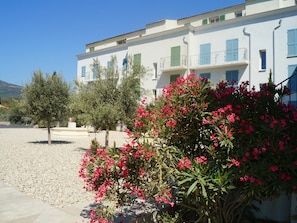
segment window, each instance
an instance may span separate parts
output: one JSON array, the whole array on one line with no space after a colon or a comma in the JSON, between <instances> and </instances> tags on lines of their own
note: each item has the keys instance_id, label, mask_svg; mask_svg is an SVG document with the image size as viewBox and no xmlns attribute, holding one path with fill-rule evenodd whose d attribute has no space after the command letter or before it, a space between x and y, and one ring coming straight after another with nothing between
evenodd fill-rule
<instances>
[{"instance_id":1,"label":"window","mask_svg":"<svg viewBox=\"0 0 297 223\"><path fill-rule=\"evenodd\" d=\"M229 70L231 71L226 71L226 81L230 83L228 84L233 84L233 82L235 86L236 85L238 84L238 70Z\"/></svg>"},{"instance_id":2,"label":"window","mask_svg":"<svg viewBox=\"0 0 297 223\"><path fill-rule=\"evenodd\" d=\"M118 45L123 44L127 43L126 42L126 39L122 40L117 41L117 43Z\"/></svg>"},{"instance_id":3,"label":"window","mask_svg":"<svg viewBox=\"0 0 297 223\"><path fill-rule=\"evenodd\" d=\"M209 18L210 23L215 23L220 21L219 16L217 16Z\"/></svg>"},{"instance_id":4,"label":"window","mask_svg":"<svg viewBox=\"0 0 297 223\"><path fill-rule=\"evenodd\" d=\"M297 56L297 29L291 29L293 30L288 30L288 38L287 42L288 46L288 56Z\"/></svg>"},{"instance_id":5,"label":"window","mask_svg":"<svg viewBox=\"0 0 297 223\"><path fill-rule=\"evenodd\" d=\"M232 61L237 61L238 59L238 39L230 39L232 40L227 40L226 43L226 60L227 62Z\"/></svg>"},{"instance_id":6,"label":"window","mask_svg":"<svg viewBox=\"0 0 297 223\"><path fill-rule=\"evenodd\" d=\"M177 79L178 78L181 76L178 74L173 74L175 75L170 75L170 83L175 82Z\"/></svg>"},{"instance_id":7,"label":"window","mask_svg":"<svg viewBox=\"0 0 297 223\"><path fill-rule=\"evenodd\" d=\"M111 68L112 66L112 61L108 61L107 64L107 68Z\"/></svg>"},{"instance_id":8,"label":"window","mask_svg":"<svg viewBox=\"0 0 297 223\"><path fill-rule=\"evenodd\" d=\"M225 15L221 15L219 18L220 21L224 21L225 19Z\"/></svg>"},{"instance_id":9,"label":"window","mask_svg":"<svg viewBox=\"0 0 297 223\"><path fill-rule=\"evenodd\" d=\"M177 47L172 47L171 50L171 66L180 66L180 46L175 46Z\"/></svg>"},{"instance_id":10,"label":"window","mask_svg":"<svg viewBox=\"0 0 297 223\"><path fill-rule=\"evenodd\" d=\"M141 65L141 54L134 54L134 56L133 61L134 65Z\"/></svg>"},{"instance_id":11,"label":"window","mask_svg":"<svg viewBox=\"0 0 297 223\"><path fill-rule=\"evenodd\" d=\"M260 70L266 70L266 50L261 50L259 51L260 59Z\"/></svg>"},{"instance_id":12,"label":"window","mask_svg":"<svg viewBox=\"0 0 297 223\"><path fill-rule=\"evenodd\" d=\"M82 66L81 69L81 77L85 77L86 75L86 66Z\"/></svg>"},{"instance_id":13,"label":"window","mask_svg":"<svg viewBox=\"0 0 297 223\"><path fill-rule=\"evenodd\" d=\"M237 11L239 12L235 12L235 17L242 17L242 11Z\"/></svg>"},{"instance_id":14,"label":"window","mask_svg":"<svg viewBox=\"0 0 297 223\"><path fill-rule=\"evenodd\" d=\"M99 77L100 73L100 69L98 64L97 64L92 67L93 75L93 79L97 79L95 78Z\"/></svg>"},{"instance_id":15,"label":"window","mask_svg":"<svg viewBox=\"0 0 297 223\"><path fill-rule=\"evenodd\" d=\"M153 89L153 94L155 100L157 97L157 90L155 89Z\"/></svg>"},{"instance_id":16,"label":"window","mask_svg":"<svg viewBox=\"0 0 297 223\"><path fill-rule=\"evenodd\" d=\"M203 19L202 21L202 25L204 25L208 24L208 19Z\"/></svg>"},{"instance_id":17,"label":"window","mask_svg":"<svg viewBox=\"0 0 297 223\"><path fill-rule=\"evenodd\" d=\"M90 47L89 50L90 52L94 52L94 47Z\"/></svg>"},{"instance_id":18,"label":"window","mask_svg":"<svg viewBox=\"0 0 297 223\"><path fill-rule=\"evenodd\" d=\"M210 64L211 56L210 52L211 46L210 44L204 44L200 45L200 65Z\"/></svg>"},{"instance_id":19,"label":"window","mask_svg":"<svg viewBox=\"0 0 297 223\"><path fill-rule=\"evenodd\" d=\"M210 79L211 75L210 73L202 73L201 72L200 77L206 79Z\"/></svg>"},{"instance_id":20,"label":"window","mask_svg":"<svg viewBox=\"0 0 297 223\"><path fill-rule=\"evenodd\" d=\"M156 80L158 76L157 63L153 63L154 71L154 77Z\"/></svg>"},{"instance_id":21,"label":"window","mask_svg":"<svg viewBox=\"0 0 297 223\"><path fill-rule=\"evenodd\" d=\"M291 92L292 93L296 93L297 91L297 75L294 75L293 77L289 79L288 84L288 86L286 87L290 88ZM297 68L297 64L293 64L295 65L289 65L288 68L288 77L291 77L294 73L295 69Z\"/></svg>"}]
</instances>

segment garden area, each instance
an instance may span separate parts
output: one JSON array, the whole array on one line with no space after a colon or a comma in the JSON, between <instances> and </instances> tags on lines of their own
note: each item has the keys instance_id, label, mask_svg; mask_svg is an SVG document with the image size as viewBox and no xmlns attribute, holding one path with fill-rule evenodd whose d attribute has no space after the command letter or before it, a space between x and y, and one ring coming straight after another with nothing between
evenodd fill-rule
<instances>
[{"instance_id":1,"label":"garden area","mask_svg":"<svg viewBox=\"0 0 297 223\"><path fill-rule=\"evenodd\" d=\"M257 210L254 205L256 201L262 202L268 199L274 198L282 194L291 194L297 191L297 110L293 106L282 103L280 99L290 91L286 88L276 88L272 83L264 84L258 92L246 82L238 86L225 82L221 82L214 87L205 79L197 78L193 73L185 77L181 77L163 89L163 94L153 103L148 104L144 99L138 108L133 129L126 131L131 140L121 148L104 148L95 141L92 142L81 163L80 176L85 182L86 190L95 192L95 200L99 205L90 212L91 222L106 223L115 221L115 206L106 205L106 200L113 201L117 208L140 200L154 205L157 211L154 217L154 222L173 223L211 223L274 222L273 219L258 220L254 214ZM288 219L297 218L291 214Z\"/></svg>"}]
</instances>

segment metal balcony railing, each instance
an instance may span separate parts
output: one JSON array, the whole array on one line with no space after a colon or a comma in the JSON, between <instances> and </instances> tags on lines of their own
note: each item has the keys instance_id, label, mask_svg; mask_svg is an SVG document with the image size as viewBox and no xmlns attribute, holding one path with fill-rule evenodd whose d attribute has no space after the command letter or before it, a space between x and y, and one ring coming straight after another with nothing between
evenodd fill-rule
<instances>
[{"instance_id":1,"label":"metal balcony railing","mask_svg":"<svg viewBox=\"0 0 297 223\"><path fill-rule=\"evenodd\" d=\"M285 86L290 89L290 94L282 97L281 100L284 103L291 104L295 106L297 109L297 66L294 71L290 77L284 80L275 86L278 87L283 87Z\"/></svg>"},{"instance_id":2,"label":"metal balcony railing","mask_svg":"<svg viewBox=\"0 0 297 223\"><path fill-rule=\"evenodd\" d=\"M166 57L160 58L160 69L164 71L168 70L172 70L185 69L187 68L187 57L185 55L181 55L180 57L175 59L171 57Z\"/></svg>"},{"instance_id":3,"label":"metal balcony railing","mask_svg":"<svg viewBox=\"0 0 297 223\"><path fill-rule=\"evenodd\" d=\"M246 48L238 48L240 49L229 51L223 51L211 52L208 54L202 54L194 55L190 56L190 68L193 69L206 68L216 66L226 66L233 65L248 64L248 52Z\"/></svg>"}]
</instances>

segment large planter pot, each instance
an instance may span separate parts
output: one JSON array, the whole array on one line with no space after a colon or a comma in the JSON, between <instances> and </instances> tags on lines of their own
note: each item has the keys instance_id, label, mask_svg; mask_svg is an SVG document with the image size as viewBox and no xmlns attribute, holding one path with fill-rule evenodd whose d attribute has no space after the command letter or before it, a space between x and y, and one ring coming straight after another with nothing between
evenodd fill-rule
<instances>
[{"instance_id":1,"label":"large planter pot","mask_svg":"<svg viewBox=\"0 0 297 223\"><path fill-rule=\"evenodd\" d=\"M291 196L286 193L281 193L280 195L274 198L265 200L261 202L255 201L252 203L260 210L254 212L255 217L259 219L267 219L283 223L283 222L287 223L290 222L291 210Z\"/></svg>"}]
</instances>

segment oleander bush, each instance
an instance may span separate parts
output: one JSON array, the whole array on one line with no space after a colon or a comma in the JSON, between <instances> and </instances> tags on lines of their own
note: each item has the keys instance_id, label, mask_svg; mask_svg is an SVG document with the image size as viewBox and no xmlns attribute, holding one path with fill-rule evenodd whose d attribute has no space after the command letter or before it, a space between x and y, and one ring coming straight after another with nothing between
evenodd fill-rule
<instances>
[{"instance_id":1,"label":"oleander bush","mask_svg":"<svg viewBox=\"0 0 297 223\"><path fill-rule=\"evenodd\" d=\"M81 164L80 175L86 183L86 189L95 192L95 201L102 204L106 200L113 200L117 206L122 206L140 199L149 203L155 203L159 211L157 218L157 222L172 222L176 223L187 222L227 223L244 222L249 218L252 201L257 200L261 201L285 191L289 193L297 190L297 112L294 107L281 103L281 97L289 92L289 88L278 89L270 83L262 86L260 92L253 89L249 90L249 83L242 83L239 87L223 81L213 89L208 81L191 74L185 78L181 77L176 81L163 89L163 94L152 104L147 104L143 101L137 112L133 131L126 131L131 140L120 149L114 148L103 149L94 139ZM103 205L91 211L91 222L113 222L115 218L114 207Z\"/></svg>"}]
</instances>

